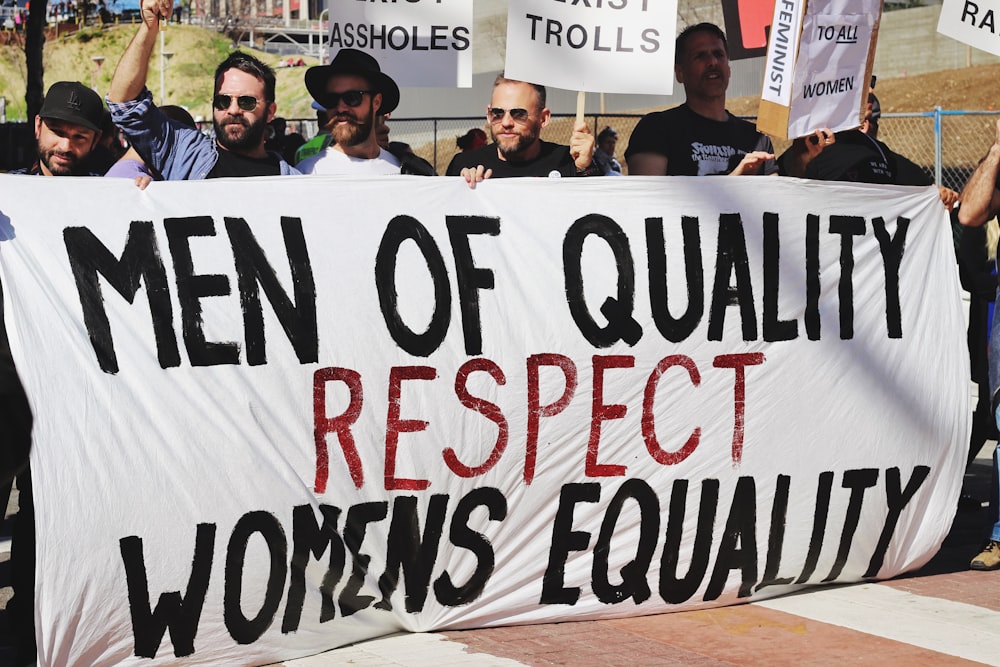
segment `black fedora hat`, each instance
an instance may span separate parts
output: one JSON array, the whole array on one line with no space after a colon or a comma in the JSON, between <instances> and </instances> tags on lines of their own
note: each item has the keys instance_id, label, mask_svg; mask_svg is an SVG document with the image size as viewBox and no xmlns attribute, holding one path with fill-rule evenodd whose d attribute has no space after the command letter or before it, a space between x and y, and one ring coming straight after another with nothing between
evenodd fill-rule
<instances>
[{"instance_id":1,"label":"black fedora hat","mask_svg":"<svg viewBox=\"0 0 1000 667\"><path fill-rule=\"evenodd\" d=\"M400 95L398 86L389 76L382 72L377 60L369 54L359 50L350 48L342 48L335 56L329 65L314 66L307 70L305 76L305 84L312 97L322 105L327 96L326 85L329 78L335 75L344 74L361 76L368 80L373 89L382 94L382 104L379 110L379 115L391 112L398 106Z\"/></svg>"}]
</instances>

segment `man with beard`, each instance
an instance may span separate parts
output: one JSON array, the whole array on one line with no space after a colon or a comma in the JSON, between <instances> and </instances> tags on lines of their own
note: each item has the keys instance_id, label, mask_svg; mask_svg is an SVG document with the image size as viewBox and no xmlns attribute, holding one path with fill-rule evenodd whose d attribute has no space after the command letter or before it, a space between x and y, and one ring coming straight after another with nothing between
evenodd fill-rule
<instances>
[{"instance_id":1,"label":"man with beard","mask_svg":"<svg viewBox=\"0 0 1000 667\"><path fill-rule=\"evenodd\" d=\"M297 168L304 174L336 175L341 174L400 174L401 163L397 157L379 145L377 134L378 117L384 117L397 107L400 97L399 88L392 78L382 72L376 59L369 54L355 49L340 49L329 65L310 67L305 74L305 85L316 102L326 110L326 129L332 138L332 144L297 164Z\"/></svg>"},{"instance_id":2,"label":"man with beard","mask_svg":"<svg viewBox=\"0 0 1000 667\"><path fill-rule=\"evenodd\" d=\"M642 118L631 135L625 157L630 175L681 175L700 176L722 174L737 175L777 173L774 151L770 138L756 131L752 123L736 118L725 109L726 95L731 72L725 35L719 27L710 23L701 23L687 28L677 37L675 45L675 78L685 88L686 102L678 107L648 114Z\"/></svg>"},{"instance_id":3,"label":"man with beard","mask_svg":"<svg viewBox=\"0 0 1000 667\"><path fill-rule=\"evenodd\" d=\"M602 175L601 169L593 160L595 141L586 124L580 120L574 127L569 146L552 143L540 139L541 130L550 122L551 112L546 106L546 88L540 85L509 79L502 72L495 80L490 104L487 108L487 118L494 143L456 155L449 166L447 176L462 175L472 188L483 179L529 176L587 176Z\"/></svg>"},{"instance_id":4,"label":"man with beard","mask_svg":"<svg viewBox=\"0 0 1000 667\"><path fill-rule=\"evenodd\" d=\"M99 175L88 169L88 159L97 146L101 136L100 126L103 112L103 107L100 97L92 90L77 82L62 81L54 83L49 89L40 111L35 120L35 130L38 158L37 163L29 169L12 172L51 176L66 176Z\"/></svg>"},{"instance_id":5,"label":"man with beard","mask_svg":"<svg viewBox=\"0 0 1000 667\"><path fill-rule=\"evenodd\" d=\"M285 175L299 173L276 154L267 152L264 146L267 124L275 115L275 76L270 67L251 55L235 51L215 71L213 110L214 140L197 130L171 120L153 104L152 95L145 85L149 62L160 28L159 19L169 19L173 9L172 0L142 0L141 10L142 22L115 70L107 100L113 119L145 162L166 180L177 180L243 176Z\"/></svg>"}]
</instances>

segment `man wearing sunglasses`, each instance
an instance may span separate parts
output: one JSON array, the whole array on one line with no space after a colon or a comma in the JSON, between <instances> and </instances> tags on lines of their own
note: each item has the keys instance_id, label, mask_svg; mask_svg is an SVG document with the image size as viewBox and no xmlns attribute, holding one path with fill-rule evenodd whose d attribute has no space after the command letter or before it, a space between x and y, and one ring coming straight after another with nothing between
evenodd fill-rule
<instances>
[{"instance_id":1,"label":"man wearing sunglasses","mask_svg":"<svg viewBox=\"0 0 1000 667\"><path fill-rule=\"evenodd\" d=\"M685 28L677 38L675 45L675 78L684 87L686 102L677 107L648 114L641 119L632 132L625 157L630 175L678 175L701 176L721 174L737 175L774 174L778 171L771 139L757 131L754 125L731 114L726 110L726 93L731 74L726 36L719 27L710 23L701 23Z\"/></svg>"},{"instance_id":2,"label":"man wearing sunglasses","mask_svg":"<svg viewBox=\"0 0 1000 667\"><path fill-rule=\"evenodd\" d=\"M234 52L216 69L213 96L213 123L215 138L207 137L197 129L184 126L167 118L152 101L152 95L145 85L150 57L157 40L161 19L168 20L173 10L172 0L142 0L142 22L115 70L107 100L113 119L146 163L166 180L297 174L280 156L265 149L267 123L275 117L275 75L269 66L249 54Z\"/></svg>"},{"instance_id":3,"label":"man wearing sunglasses","mask_svg":"<svg viewBox=\"0 0 1000 667\"><path fill-rule=\"evenodd\" d=\"M540 139L541 130L550 122L551 112L546 106L546 89L540 85L508 79L501 73L495 80L490 105L486 108L493 144L455 155L446 174L450 176L462 175L472 188L483 179L528 176L585 176L602 175L602 171L593 159L595 140L583 120L574 126L569 146L552 143Z\"/></svg>"},{"instance_id":4,"label":"man wearing sunglasses","mask_svg":"<svg viewBox=\"0 0 1000 667\"><path fill-rule=\"evenodd\" d=\"M305 174L337 175L342 174L401 174L401 163L397 157L379 145L377 134L380 120L396 108L400 98L399 88L392 78L382 72L376 59L369 54L355 49L340 49L330 64L308 68L305 75L305 86L318 105L326 109L326 129L332 137L332 144L298 164L297 168Z\"/></svg>"}]
</instances>

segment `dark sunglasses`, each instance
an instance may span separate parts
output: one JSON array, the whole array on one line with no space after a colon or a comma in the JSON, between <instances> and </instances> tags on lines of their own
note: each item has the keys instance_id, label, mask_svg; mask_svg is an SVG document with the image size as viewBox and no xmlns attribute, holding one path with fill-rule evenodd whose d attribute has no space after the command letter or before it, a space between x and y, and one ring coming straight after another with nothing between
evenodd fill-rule
<instances>
[{"instance_id":1,"label":"dark sunglasses","mask_svg":"<svg viewBox=\"0 0 1000 667\"><path fill-rule=\"evenodd\" d=\"M505 109L497 107L491 107L489 110L489 116L492 121L501 121L508 112L513 120L522 122L528 119L529 115L529 111L522 108Z\"/></svg>"},{"instance_id":2,"label":"dark sunglasses","mask_svg":"<svg viewBox=\"0 0 1000 667\"><path fill-rule=\"evenodd\" d=\"M251 112L256 108L259 102L257 98L249 95L242 95L235 98L238 106L242 111ZM221 111L228 110L234 98L233 96L224 94L218 94L214 96L213 103L214 108Z\"/></svg>"},{"instance_id":3,"label":"dark sunglasses","mask_svg":"<svg viewBox=\"0 0 1000 667\"><path fill-rule=\"evenodd\" d=\"M341 100L349 107L354 108L359 106L362 102L365 94L373 94L377 91L363 90L348 90L341 93L326 93L322 101L323 106L328 109L332 109L337 107Z\"/></svg>"}]
</instances>

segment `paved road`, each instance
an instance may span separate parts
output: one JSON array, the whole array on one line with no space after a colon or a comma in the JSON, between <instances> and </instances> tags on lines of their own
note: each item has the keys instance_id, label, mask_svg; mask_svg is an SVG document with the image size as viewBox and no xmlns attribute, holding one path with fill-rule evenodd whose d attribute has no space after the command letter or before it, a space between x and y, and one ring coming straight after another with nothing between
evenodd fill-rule
<instances>
[{"instance_id":1,"label":"paved road","mask_svg":"<svg viewBox=\"0 0 1000 667\"><path fill-rule=\"evenodd\" d=\"M986 506L960 511L940 552L920 571L885 583L819 588L759 603L636 618L390 636L284 663L289 667L327 667L337 665L372 667L503 667L520 665L627 666L670 666L719 667L727 665L904 665L912 667L982 664L1000 665L1000 572L968 571L968 562L979 549L991 523ZM966 475L966 490L984 501L989 495L992 444L987 446ZM8 580L4 542L0 541L0 584ZM5 605L11 589L0 587L0 609ZM9 656L0 645L0 665Z\"/></svg>"}]
</instances>

